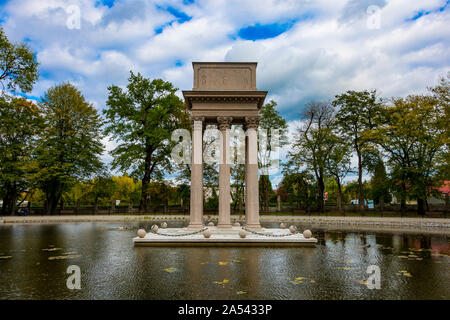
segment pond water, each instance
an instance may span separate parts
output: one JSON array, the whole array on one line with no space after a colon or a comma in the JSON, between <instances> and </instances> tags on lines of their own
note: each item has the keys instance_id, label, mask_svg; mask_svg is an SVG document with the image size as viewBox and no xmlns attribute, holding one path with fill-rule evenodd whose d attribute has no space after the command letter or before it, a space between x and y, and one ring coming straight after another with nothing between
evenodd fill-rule
<instances>
[{"instance_id":1,"label":"pond water","mask_svg":"<svg viewBox=\"0 0 450 320\"><path fill-rule=\"evenodd\" d=\"M312 230L320 243L314 248L235 248L189 247L177 248L133 247L132 239L140 225L148 229L152 223L133 222L125 224L115 223L76 223L21 225L0 225L0 299L450 299L450 276L449 237L445 235L385 233L350 231ZM66 285L68 275L66 271L69 265L78 265L81 271L81 290L69 290ZM378 265L381 271L381 289L368 289L366 281L368 276L366 272L368 265ZM169 227L181 226L182 222L170 222Z\"/></svg>"}]
</instances>

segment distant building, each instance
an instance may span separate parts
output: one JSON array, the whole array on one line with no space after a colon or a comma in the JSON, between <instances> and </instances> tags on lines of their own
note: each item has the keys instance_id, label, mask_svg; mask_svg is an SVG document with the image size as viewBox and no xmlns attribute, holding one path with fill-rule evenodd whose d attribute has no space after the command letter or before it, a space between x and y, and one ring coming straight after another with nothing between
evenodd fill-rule
<instances>
[{"instance_id":1,"label":"distant building","mask_svg":"<svg viewBox=\"0 0 450 320\"><path fill-rule=\"evenodd\" d=\"M434 188L442 194L442 197L436 197L432 196L427 199L428 204L435 205L443 205L447 202L446 201L445 199L449 197L450 193L450 180L445 180L442 186L438 188ZM395 196L393 194L392 199L392 203L394 204L399 203L399 202ZM410 200L405 202L408 204L414 205L418 202L415 200Z\"/></svg>"}]
</instances>

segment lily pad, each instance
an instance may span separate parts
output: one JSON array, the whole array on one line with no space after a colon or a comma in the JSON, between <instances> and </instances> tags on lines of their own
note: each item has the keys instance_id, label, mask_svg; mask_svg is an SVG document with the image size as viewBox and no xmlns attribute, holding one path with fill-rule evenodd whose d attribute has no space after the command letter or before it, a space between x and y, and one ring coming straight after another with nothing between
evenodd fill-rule
<instances>
[{"instance_id":1,"label":"lily pad","mask_svg":"<svg viewBox=\"0 0 450 320\"><path fill-rule=\"evenodd\" d=\"M363 285L367 286L368 282L367 284L367 280L359 280L358 282Z\"/></svg>"},{"instance_id":2,"label":"lily pad","mask_svg":"<svg viewBox=\"0 0 450 320\"><path fill-rule=\"evenodd\" d=\"M216 284L223 285L230 282L229 281L228 279L224 279L223 281L215 281L212 283Z\"/></svg>"},{"instance_id":3,"label":"lily pad","mask_svg":"<svg viewBox=\"0 0 450 320\"><path fill-rule=\"evenodd\" d=\"M56 260L73 259L78 258L81 256L79 255L63 255L61 256L56 256L48 257L48 260Z\"/></svg>"}]
</instances>

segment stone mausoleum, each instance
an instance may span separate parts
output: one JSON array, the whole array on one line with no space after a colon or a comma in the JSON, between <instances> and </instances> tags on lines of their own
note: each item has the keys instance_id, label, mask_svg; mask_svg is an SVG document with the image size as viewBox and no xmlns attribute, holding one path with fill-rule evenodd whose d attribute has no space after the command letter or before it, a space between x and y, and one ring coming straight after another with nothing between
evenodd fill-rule
<instances>
[{"instance_id":1,"label":"stone mausoleum","mask_svg":"<svg viewBox=\"0 0 450 320\"><path fill-rule=\"evenodd\" d=\"M233 124L243 125L245 133L245 209L246 227L250 229L260 229L258 187L257 130L260 118L259 111L263 104L268 91L258 91L256 87L256 62L193 62L194 76L194 83L192 91L183 91L184 98L191 112L192 136L191 189L190 216L189 229L203 229L203 134L207 125L216 125L221 132L220 147L219 178L219 212L218 229L231 229L230 208L231 197L230 192L230 129Z\"/></svg>"}]
</instances>

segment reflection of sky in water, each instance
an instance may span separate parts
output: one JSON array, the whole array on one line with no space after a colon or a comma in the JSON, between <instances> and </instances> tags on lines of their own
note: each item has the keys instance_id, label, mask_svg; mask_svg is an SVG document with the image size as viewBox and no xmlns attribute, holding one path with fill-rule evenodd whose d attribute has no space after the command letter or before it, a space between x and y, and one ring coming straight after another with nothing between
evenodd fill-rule
<instances>
[{"instance_id":1,"label":"reflection of sky in water","mask_svg":"<svg viewBox=\"0 0 450 320\"><path fill-rule=\"evenodd\" d=\"M428 299L450 299L449 238L444 235L400 234L352 231L313 231L320 243L314 248L216 248L212 247L168 248L134 247L131 240L139 226L149 229L153 222L127 224L107 223L71 223L55 225L17 225L0 227L0 256L12 256L12 258L0 259L0 298L5 299L230 299ZM80 266L82 274L82 291L71 291L66 288L66 268L73 263ZM364 283L368 276L365 269L373 264L381 268L381 290L369 290ZM66 253L81 255L75 259L48 260L49 257L62 256ZM183 222L171 222L170 226L181 226ZM42 251L46 248L58 248L54 251Z\"/></svg>"}]
</instances>

